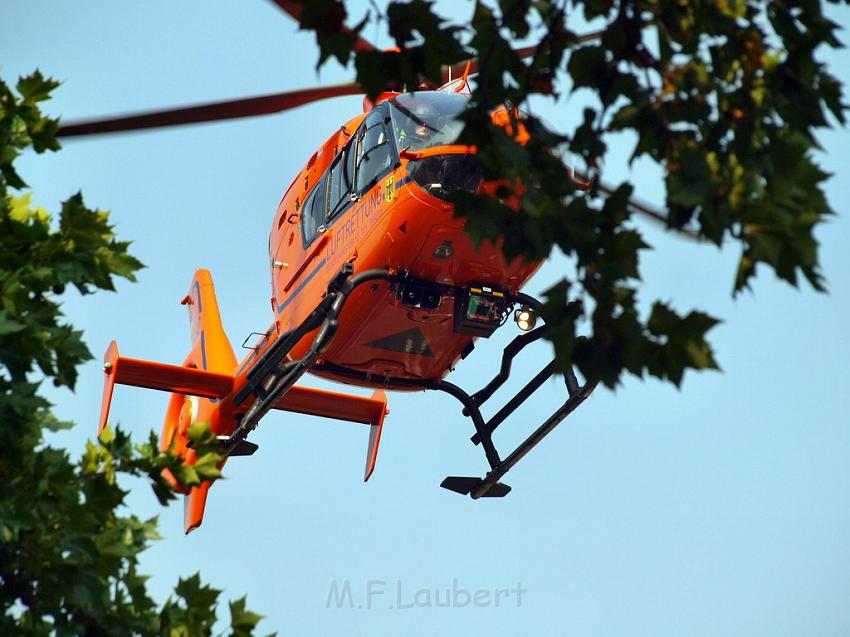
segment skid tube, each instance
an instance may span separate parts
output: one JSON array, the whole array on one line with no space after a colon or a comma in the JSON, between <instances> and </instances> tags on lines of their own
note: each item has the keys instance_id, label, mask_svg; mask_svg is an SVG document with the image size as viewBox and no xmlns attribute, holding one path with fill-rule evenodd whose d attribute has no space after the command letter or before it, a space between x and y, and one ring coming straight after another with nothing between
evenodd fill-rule
<instances>
[{"instance_id":1,"label":"skid tube","mask_svg":"<svg viewBox=\"0 0 850 637\"><path fill-rule=\"evenodd\" d=\"M284 335L261 356L248 372L248 381L235 397L235 404L240 405L253 395L254 399L237 421L237 426L231 435L221 442L224 455L232 455L247 443L246 437L275 405L316 362L330 345L338 329L338 318L346 302L354 290L365 283L383 279L393 284L398 277L383 269L367 270L352 276L354 266L348 262L328 285L327 294L315 309L300 325ZM288 361L284 360L295 345L309 333L319 328L309 349L301 359Z\"/></svg>"},{"instance_id":2,"label":"skid tube","mask_svg":"<svg viewBox=\"0 0 850 637\"><path fill-rule=\"evenodd\" d=\"M418 380L386 377L382 378L326 362L316 366L317 370L322 369L363 381L373 382L382 380L387 389L396 386L417 387L428 390L442 391L456 398L463 406L463 414L471 418L476 431L471 439L474 444L481 445L491 470L484 477L450 476L444 479L441 486L449 490L477 499L481 497L503 497L512 490L509 486L500 482L501 478L573 411L584 402L596 387L596 382L579 383L571 366L563 374L568 398L551 415L505 458L501 459L492 439L493 432L526 400L555 373L555 360L549 363L510 399L488 420L484 419L480 408L509 378L514 357L528 345L540 339L548 328L544 325L514 338L504 350L499 371L490 382L477 392L471 395L453 383L443 380ZM541 303L529 295L521 293L510 299L514 303L521 303L537 311Z\"/></svg>"},{"instance_id":3,"label":"skid tube","mask_svg":"<svg viewBox=\"0 0 850 637\"><path fill-rule=\"evenodd\" d=\"M509 486L500 482L501 478L587 398L596 387L596 382L586 382L581 386L571 365L563 373L568 398L528 437L505 458L501 460L492 440L492 434L508 417L555 373L555 360L551 361L497 411L489 420L485 421L480 409L504 383L509 377L514 357L527 346L544 336L548 328L544 325L513 339L504 350L499 371L489 383L476 393L469 395L458 387L444 381L438 388L456 397L464 406L463 413L471 418L477 432L471 439L474 444L482 444L490 469L484 477L448 476L440 485L445 488L477 499L481 497L502 497L512 490ZM539 315L540 302L533 297L520 293L513 300L531 308Z\"/></svg>"}]
</instances>

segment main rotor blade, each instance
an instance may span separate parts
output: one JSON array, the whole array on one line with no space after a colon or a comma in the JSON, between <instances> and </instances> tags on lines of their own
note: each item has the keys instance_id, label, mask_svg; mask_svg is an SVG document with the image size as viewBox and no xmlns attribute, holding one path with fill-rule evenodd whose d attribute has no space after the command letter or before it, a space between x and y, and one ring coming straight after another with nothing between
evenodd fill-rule
<instances>
[{"instance_id":1,"label":"main rotor blade","mask_svg":"<svg viewBox=\"0 0 850 637\"><path fill-rule=\"evenodd\" d=\"M677 233L688 239L699 242L705 241L696 230L689 228L678 228L668 225L668 218L662 213L648 204L632 197L628 201L628 206L638 213L656 222L661 224L667 229ZM599 190L609 196L613 194L615 189L604 182L600 181L596 184Z\"/></svg>"},{"instance_id":2,"label":"main rotor blade","mask_svg":"<svg viewBox=\"0 0 850 637\"><path fill-rule=\"evenodd\" d=\"M303 10L303 5L292 0L270 0L275 4L300 23L301 17ZM353 47L354 51L361 51L378 50L375 46L367 40L363 38L344 25L341 26L342 31L353 34L356 39Z\"/></svg>"},{"instance_id":3,"label":"main rotor blade","mask_svg":"<svg viewBox=\"0 0 850 637\"><path fill-rule=\"evenodd\" d=\"M455 79L462 76L466 69L467 62L463 62L447 67L443 71L442 80L444 84L451 80L449 78ZM538 48L536 45L527 47L515 49L516 54L522 59L534 56ZM577 41L581 43L592 41L600 38L604 31L597 31L577 36ZM470 63L469 75L473 75L479 72L479 62L477 58L473 58Z\"/></svg>"},{"instance_id":4,"label":"main rotor blade","mask_svg":"<svg viewBox=\"0 0 850 637\"><path fill-rule=\"evenodd\" d=\"M347 83L233 100L223 101L180 108L127 115L118 117L81 122L60 126L57 136L67 137L119 132L240 118L275 113L320 100L340 96L362 94L362 89L356 83Z\"/></svg>"}]
</instances>

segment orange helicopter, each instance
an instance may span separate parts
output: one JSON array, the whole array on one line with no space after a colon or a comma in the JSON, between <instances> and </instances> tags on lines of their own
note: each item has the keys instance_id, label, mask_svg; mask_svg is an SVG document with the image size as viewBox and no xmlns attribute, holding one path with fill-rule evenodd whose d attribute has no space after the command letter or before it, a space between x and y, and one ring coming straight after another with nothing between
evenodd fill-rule
<instances>
[{"instance_id":1,"label":"orange helicopter","mask_svg":"<svg viewBox=\"0 0 850 637\"><path fill-rule=\"evenodd\" d=\"M491 434L556 371L553 360L487 420L480 409L509 377L514 356L546 333L545 324L536 328L538 301L520 290L542 263L505 259L499 245L487 241L475 247L446 197L456 190L476 191L485 187L474 158L475 148L455 143L464 125L456 117L467 107L469 74L476 72L474 63L467 63L461 74L435 89L384 93L375 100L364 99L364 111L345 123L316 150L287 189L274 215L269 240L273 322L239 362L221 324L212 278L208 270L197 270L182 304L188 306L192 349L180 366L122 357L114 340L104 356L104 384L98 432L106 425L115 383L171 392L160 442L162 450L171 449L191 464L196 457L186 434L193 423L208 421L226 456L249 456L259 448L247 438L272 408L369 425L364 479L368 481L375 467L388 402L384 390L406 391L439 390L457 398L475 427L474 443L482 446L490 469L484 477L447 476L440 486L473 497L503 497L511 490L500 478L590 395L596 383L580 383L574 371L564 372L565 400L507 457L499 455ZM58 135L67 137L174 125L276 112L324 98L361 92L355 83L63 126ZM477 338L486 338L512 317L522 332L505 349L498 374L472 394L445 379L456 363L470 354ZM201 525L210 483L185 491L184 528L187 533ZM337 382L376 389L369 398L296 385L307 372ZM512 118L504 107L492 113L494 123L508 127ZM285 0L275 2L297 19L301 6ZM360 37L355 48L374 47Z\"/></svg>"}]
</instances>

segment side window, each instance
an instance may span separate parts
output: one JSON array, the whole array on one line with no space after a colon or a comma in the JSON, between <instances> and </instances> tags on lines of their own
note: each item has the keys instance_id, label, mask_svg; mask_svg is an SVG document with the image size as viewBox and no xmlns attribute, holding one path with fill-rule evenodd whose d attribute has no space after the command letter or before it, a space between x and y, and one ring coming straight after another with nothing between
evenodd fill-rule
<instances>
[{"instance_id":1,"label":"side window","mask_svg":"<svg viewBox=\"0 0 850 637\"><path fill-rule=\"evenodd\" d=\"M369 188L392 167L394 156L394 147L390 140L384 123L385 113L384 109L374 109L366 118L360 134L360 141L357 154L356 181L357 192L361 193Z\"/></svg>"},{"instance_id":2,"label":"side window","mask_svg":"<svg viewBox=\"0 0 850 637\"><path fill-rule=\"evenodd\" d=\"M318 232L318 228L325 223L325 193L327 181L325 177L322 177L310 192L301 208L302 228L303 237L305 246L312 242Z\"/></svg>"},{"instance_id":3,"label":"side window","mask_svg":"<svg viewBox=\"0 0 850 637\"><path fill-rule=\"evenodd\" d=\"M355 149L355 140L352 140L341 152L329 170L329 180L327 202L327 217L331 219L345 209L350 200L353 189Z\"/></svg>"}]
</instances>

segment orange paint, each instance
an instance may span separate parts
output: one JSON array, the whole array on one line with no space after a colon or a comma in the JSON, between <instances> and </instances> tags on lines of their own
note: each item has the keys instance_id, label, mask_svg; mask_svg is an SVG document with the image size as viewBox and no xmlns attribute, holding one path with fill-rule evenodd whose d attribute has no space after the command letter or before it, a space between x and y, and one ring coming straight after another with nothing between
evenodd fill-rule
<instances>
[{"instance_id":1,"label":"orange paint","mask_svg":"<svg viewBox=\"0 0 850 637\"><path fill-rule=\"evenodd\" d=\"M192 349L180 367L120 357L114 342L107 352L104 394L99 428L106 424L114 383L137 385L171 392L160 444L194 463L194 452L187 444L187 427L196 422L209 422L215 435L226 437L233 432L250 401L237 405L236 396L246 385L253 364L286 333L301 324L322 301L330 281L350 262L355 273L380 268L455 289L481 285L515 295L541 264L505 260L499 245L487 242L475 248L445 196L453 188L484 189L469 158L476 148L453 143L459 129L452 115L464 109L466 97L452 90L406 94L386 93L330 136L293 179L274 215L269 244L274 318L259 346L238 363L222 326L211 276L206 270L198 270L183 302L189 310ZM389 282L381 281L359 287L352 293L340 316L338 332L321 359L329 368L312 372L338 382L379 388L412 389L393 385L393 380L439 380L448 374L475 337L453 330L454 298L446 294L431 310L402 304ZM386 406L386 396L379 390L369 398L295 386L276 403L274 408L370 425L364 478L374 470ZM191 489L185 503L185 528L187 533L201 524L209 485ZM289 361L301 358L313 342L309 333L288 354ZM493 121L511 131L511 116L504 108L493 114ZM370 375L363 383L335 372L336 367ZM519 123L516 138L526 141L528 132Z\"/></svg>"}]
</instances>

